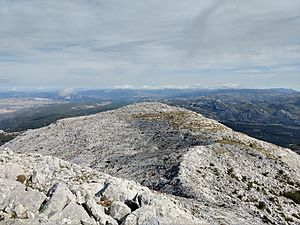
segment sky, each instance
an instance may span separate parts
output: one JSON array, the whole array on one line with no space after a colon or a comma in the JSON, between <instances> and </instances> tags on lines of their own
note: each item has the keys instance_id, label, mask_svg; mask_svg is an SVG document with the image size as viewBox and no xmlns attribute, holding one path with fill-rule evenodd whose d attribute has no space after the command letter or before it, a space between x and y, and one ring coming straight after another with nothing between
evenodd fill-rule
<instances>
[{"instance_id":1,"label":"sky","mask_svg":"<svg viewBox=\"0 0 300 225\"><path fill-rule=\"evenodd\" d=\"M126 0L0 0L0 88L12 89L83 88L211 88L219 87L240 88L263 88L282 87L300 90L300 0L273 1L269 0Z\"/></svg>"}]
</instances>

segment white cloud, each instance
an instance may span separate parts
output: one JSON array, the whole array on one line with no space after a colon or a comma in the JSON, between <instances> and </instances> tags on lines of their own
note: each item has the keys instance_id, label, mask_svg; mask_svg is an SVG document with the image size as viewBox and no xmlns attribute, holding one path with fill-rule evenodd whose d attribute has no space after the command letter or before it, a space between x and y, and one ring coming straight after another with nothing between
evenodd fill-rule
<instances>
[{"instance_id":1,"label":"white cloud","mask_svg":"<svg viewBox=\"0 0 300 225\"><path fill-rule=\"evenodd\" d=\"M59 92L59 96L66 97L67 97L74 93L76 91L72 88L66 88L60 91Z\"/></svg>"}]
</instances>

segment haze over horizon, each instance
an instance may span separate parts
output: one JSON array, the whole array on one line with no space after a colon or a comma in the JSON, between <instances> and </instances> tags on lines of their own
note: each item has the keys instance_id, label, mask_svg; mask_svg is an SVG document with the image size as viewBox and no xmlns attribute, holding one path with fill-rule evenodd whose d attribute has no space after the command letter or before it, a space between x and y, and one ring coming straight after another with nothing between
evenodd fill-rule
<instances>
[{"instance_id":1,"label":"haze over horizon","mask_svg":"<svg viewBox=\"0 0 300 225\"><path fill-rule=\"evenodd\" d=\"M241 88L270 88L279 87L300 90L300 1L294 0L279 1L265 0L254 0L250 2L235 0L224 1L220 0L189 0L183 1L167 0L162 2L157 0L147 1L130 0L125 2L120 0L105 1L101 0L55 0L49 1L27 0L0 0L0 89L8 89L33 88L37 89L58 88L119 88L160 88L164 87L185 88L195 87L204 88L224 87Z\"/></svg>"}]
</instances>

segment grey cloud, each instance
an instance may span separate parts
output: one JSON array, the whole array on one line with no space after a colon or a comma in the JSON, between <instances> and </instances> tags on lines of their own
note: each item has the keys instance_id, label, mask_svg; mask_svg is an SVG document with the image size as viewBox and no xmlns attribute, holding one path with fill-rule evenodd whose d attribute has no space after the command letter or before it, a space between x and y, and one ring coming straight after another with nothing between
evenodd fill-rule
<instances>
[{"instance_id":1,"label":"grey cloud","mask_svg":"<svg viewBox=\"0 0 300 225\"><path fill-rule=\"evenodd\" d=\"M260 66L269 67L270 71L277 74L274 82L281 84L279 73L283 71L288 77L300 70L296 65L300 60L300 21L299 16L300 4L299 0L287 0L283 1L265 0L242 1L238 0L215 1L209 0L163 0L130 0L126 1L118 0L55 0L49 1L29 0L25 1L13 0L1 0L0 5L0 74L14 74L19 79L10 81L9 84L26 86L33 85L45 86L50 85L59 85L63 86L82 85L91 86L96 84L102 87L127 84L136 86L189 85L199 82L204 86L219 82L243 84L252 72L256 71L255 79L260 79L259 76L265 76L266 70L254 69ZM277 65L293 68L289 70ZM295 82L290 82L292 87ZM236 74L231 76L231 72Z\"/></svg>"},{"instance_id":2,"label":"grey cloud","mask_svg":"<svg viewBox=\"0 0 300 225\"><path fill-rule=\"evenodd\" d=\"M279 48L291 45L300 45L300 30L295 28L300 26L299 13L300 4L296 4L296 8L289 7L287 8L279 8L266 10L263 12L252 10L246 11L247 7L251 8L250 4L258 5L256 7L261 7L259 3L255 0L248 3L233 0L231 1L217 1L209 7L204 10L200 11L199 16L194 19L191 23L183 36L183 42L187 52L192 55L207 51L224 52L256 52L269 47L274 48ZM270 5L274 2L268 1L259 1L262 2L268 2ZM240 8L244 10L242 12Z\"/></svg>"},{"instance_id":3,"label":"grey cloud","mask_svg":"<svg viewBox=\"0 0 300 225\"><path fill-rule=\"evenodd\" d=\"M194 20L191 24L189 29L185 31L187 33L183 36L184 38L183 42L185 42L187 49L187 53L190 55L195 55L197 51L201 50L202 47L204 47L206 40L204 39L208 38L210 29L210 22L215 13L218 8L222 6L222 0L213 1L211 5L206 8L201 10L199 14Z\"/></svg>"}]
</instances>

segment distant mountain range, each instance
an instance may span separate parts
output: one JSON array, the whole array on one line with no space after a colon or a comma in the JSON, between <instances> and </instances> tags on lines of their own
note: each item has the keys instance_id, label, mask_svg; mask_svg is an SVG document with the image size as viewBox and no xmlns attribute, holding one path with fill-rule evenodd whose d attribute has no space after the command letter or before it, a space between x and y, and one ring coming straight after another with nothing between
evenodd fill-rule
<instances>
[{"instance_id":1,"label":"distant mountain range","mask_svg":"<svg viewBox=\"0 0 300 225\"><path fill-rule=\"evenodd\" d=\"M300 153L300 93L289 90L279 90L222 90L211 93L209 95L172 99L168 102L200 113L210 118L215 119L237 131L240 131L248 134L251 136L277 144L282 146L291 148Z\"/></svg>"}]
</instances>

